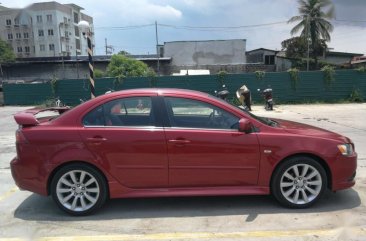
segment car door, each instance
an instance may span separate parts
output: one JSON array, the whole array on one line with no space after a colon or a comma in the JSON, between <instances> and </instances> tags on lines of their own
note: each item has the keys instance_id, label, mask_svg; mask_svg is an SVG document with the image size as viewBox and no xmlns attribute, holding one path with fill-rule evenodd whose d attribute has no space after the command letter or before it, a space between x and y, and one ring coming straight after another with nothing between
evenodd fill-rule
<instances>
[{"instance_id":1,"label":"car door","mask_svg":"<svg viewBox=\"0 0 366 241\"><path fill-rule=\"evenodd\" d=\"M185 98L165 97L165 103L170 126L165 128L165 132L167 140L169 165L169 186L174 187L233 186L244 186L257 184L260 157L258 140L255 133L246 134L238 131L238 125L239 117L214 105L197 100Z\"/></svg>"},{"instance_id":2,"label":"car door","mask_svg":"<svg viewBox=\"0 0 366 241\"><path fill-rule=\"evenodd\" d=\"M102 163L108 167L108 171L123 185L127 187L134 188L166 187L168 184L168 164L165 135L161 124L159 124L159 118L156 114L156 107L153 101L154 97L148 96L135 96L112 100L91 110L83 119L84 128L80 132L84 142L88 148L95 156L97 161Z\"/></svg>"}]
</instances>

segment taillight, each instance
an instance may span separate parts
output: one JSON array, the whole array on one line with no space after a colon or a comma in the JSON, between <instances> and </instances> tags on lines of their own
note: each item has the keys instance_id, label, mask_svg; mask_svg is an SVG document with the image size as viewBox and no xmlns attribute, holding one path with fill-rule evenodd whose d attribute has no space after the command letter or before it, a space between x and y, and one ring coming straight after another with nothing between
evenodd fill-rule
<instances>
[{"instance_id":1,"label":"taillight","mask_svg":"<svg viewBox=\"0 0 366 241\"><path fill-rule=\"evenodd\" d=\"M16 132L16 143L27 143L27 140L21 130L22 129L18 129Z\"/></svg>"}]
</instances>

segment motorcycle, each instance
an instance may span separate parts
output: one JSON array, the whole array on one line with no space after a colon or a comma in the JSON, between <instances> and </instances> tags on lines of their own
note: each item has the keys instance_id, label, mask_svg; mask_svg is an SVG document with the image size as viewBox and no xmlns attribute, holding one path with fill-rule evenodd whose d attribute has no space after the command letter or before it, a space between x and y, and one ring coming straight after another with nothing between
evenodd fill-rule
<instances>
[{"instance_id":1,"label":"motorcycle","mask_svg":"<svg viewBox=\"0 0 366 241\"><path fill-rule=\"evenodd\" d=\"M273 103L272 90L271 88L267 88L262 91L259 89L257 89L262 95L265 101L265 109L268 110L273 110Z\"/></svg>"},{"instance_id":2,"label":"motorcycle","mask_svg":"<svg viewBox=\"0 0 366 241\"><path fill-rule=\"evenodd\" d=\"M216 91L215 89L215 93L216 97L220 98L226 101L227 101L227 98L230 92L227 89L225 85L222 85L222 88L224 88L220 91Z\"/></svg>"},{"instance_id":3,"label":"motorcycle","mask_svg":"<svg viewBox=\"0 0 366 241\"><path fill-rule=\"evenodd\" d=\"M236 92L236 96L240 102L241 104L241 106L240 107L247 111L251 111L251 102L252 102L251 98L251 94L250 90L245 86L247 85L242 85Z\"/></svg>"}]
</instances>

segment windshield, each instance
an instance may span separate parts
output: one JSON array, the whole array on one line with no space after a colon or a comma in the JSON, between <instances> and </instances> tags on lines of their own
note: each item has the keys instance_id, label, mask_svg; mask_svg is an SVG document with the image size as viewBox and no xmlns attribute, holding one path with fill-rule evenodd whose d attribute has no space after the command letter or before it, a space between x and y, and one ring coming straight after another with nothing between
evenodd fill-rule
<instances>
[{"instance_id":1,"label":"windshield","mask_svg":"<svg viewBox=\"0 0 366 241\"><path fill-rule=\"evenodd\" d=\"M221 98L216 97L211 95L208 96L224 103L227 103L231 105L240 110L246 114L260 122L269 126L277 126L278 124L277 122L268 118L262 117L257 116L250 112L231 103L221 99Z\"/></svg>"}]
</instances>

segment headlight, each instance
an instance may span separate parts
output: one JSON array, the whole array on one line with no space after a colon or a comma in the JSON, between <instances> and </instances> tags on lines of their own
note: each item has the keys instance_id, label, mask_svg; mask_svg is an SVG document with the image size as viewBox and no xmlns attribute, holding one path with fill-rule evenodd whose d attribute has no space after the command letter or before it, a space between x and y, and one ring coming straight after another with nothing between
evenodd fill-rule
<instances>
[{"instance_id":1,"label":"headlight","mask_svg":"<svg viewBox=\"0 0 366 241\"><path fill-rule=\"evenodd\" d=\"M337 146L342 155L347 156L352 155L353 153L353 148L352 144L341 144Z\"/></svg>"}]
</instances>

